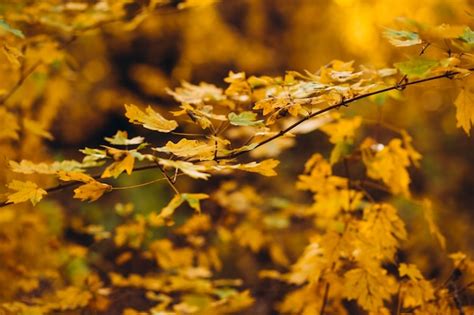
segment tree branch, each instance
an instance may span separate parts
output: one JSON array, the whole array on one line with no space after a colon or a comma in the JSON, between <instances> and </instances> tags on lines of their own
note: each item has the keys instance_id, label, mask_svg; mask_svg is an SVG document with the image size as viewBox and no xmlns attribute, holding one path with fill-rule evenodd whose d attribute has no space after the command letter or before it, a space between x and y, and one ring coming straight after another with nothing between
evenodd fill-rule
<instances>
[{"instance_id":1,"label":"tree branch","mask_svg":"<svg viewBox=\"0 0 474 315\"><path fill-rule=\"evenodd\" d=\"M371 92L359 95L349 99L346 99L336 104L329 106L304 117L276 134L256 144L253 148L232 153L222 156L217 156L214 160L219 160L232 159L250 152L288 133L303 123L313 118L335 109L338 109L343 106L346 106L359 100L390 91L403 89L408 86L415 85L444 78L450 78L461 73L456 71L448 71L443 74L417 80L409 82L405 82ZM63 189L80 185L80 182L70 182L61 184L45 189L47 193L59 191ZM139 171L158 168L160 165L152 164L150 165L145 165L134 168L133 171ZM6 201L0 202L0 208L1 208L11 204ZM91 176L95 179L101 178L100 175ZM198 162L198 160L190 160L187 162ZM474 68L470 68L469 71L474 71Z\"/></svg>"}]
</instances>

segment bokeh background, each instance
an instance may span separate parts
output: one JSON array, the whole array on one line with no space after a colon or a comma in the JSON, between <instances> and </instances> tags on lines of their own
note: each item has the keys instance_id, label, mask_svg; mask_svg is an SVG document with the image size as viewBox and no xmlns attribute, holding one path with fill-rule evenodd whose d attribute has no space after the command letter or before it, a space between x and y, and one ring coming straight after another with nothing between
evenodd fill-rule
<instances>
[{"instance_id":1,"label":"bokeh background","mask_svg":"<svg viewBox=\"0 0 474 315\"><path fill-rule=\"evenodd\" d=\"M335 59L376 67L392 67L394 63L418 52L419 48L395 48L381 35L385 27L397 28L409 19L432 25L447 23L472 25L474 10L468 0L378 1L346 0L321 1L299 0L223 0L205 6L179 10L171 5L148 16L133 30L127 32L111 23L84 33L68 45L61 64L34 72L4 106L17 113L26 115L40 122L54 136L54 140L45 140L35 135L25 134L17 141L0 139L0 186L4 187L14 176L8 169L8 160L28 159L34 161L82 158L77 149L103 144L103 138L114 134L119 129L146 136L153 141L166 141L129 124L124 116L123 103L160 106L164 111L175 109L176 104L166 92L166 87L175 88L182 80L197 84L202 81L225 87L223 80L230 70L256 75L283 75L286 70L313 71ZM368 120L380 120L406 130L414 137L414 145L423 156L420 167L412 169L412 192L416 197L431 196L436 220L447 239L447 252L462 251L474 255L473 231L474 179L474 140L456 128L453 87L456 83L446 79L411 87L380 105L375 102L360 102L345 110L349 115L358 113ZM65 244L94 247L92 238L75 228L87 224L99 224L111 229L121 221L113 209L117 203L134 202L136 211L146 213L167 203L173 193L164 183L151 186L110 194L99 202L89 204L70 199L70 191L59 192L34 209L28 206L0 209L0 295L5 301L14 298L20 289L27 287L31 271L60 270L72 281L92 268L108 270L107 263L119 254L110 245L98 245L95 259L58 257L58 248ZM291 196L295 192L294 184L297 174L301 173L305 161L314 152L322 152L327 155L331 146L321 134L314 132L300 136L290 144L281 157L280 175L274 180L243 177L237 179L259 191L272 187L272 198ZM430 236L420 206L401 199L395 200L412 236L406 245L410 257L429 277L447 273L446 258L439 254L439 245ZM282 288L273 288L258 279L257 273L267 262L268 258L250 254L246 249L222 248L224 267L221 274L245 279L259 298L248 314L269 314ZM133 185L152 179L157 175L156 170L118 179L121 185ZM375 135L381 142L394 136L388 131L369 124L363 130L363 135ZM7 78L13 74L2 54L0 58L0 77ZM210 182L204 190L210 193L227 178L219 178ZM144 267L138 262L130 262L122 272L134 272ZM131 16L144 0L131 2L126 8ZM196 189L194 182L180 181L182 189ZM0 13L11 9L11 3L0 1ZM425 54L439 54L445 47L431 47ZM126 302L139 304L143 301L131 294ZM9 88L9 80L0 80L0 90ZM47 186L54 183L42 177L37 181ZM117 311L124 299L117 298ZM298 257L296 248L292 258ZM217 209L206 209L211 213Z\"/></svg>"}]
</instances>

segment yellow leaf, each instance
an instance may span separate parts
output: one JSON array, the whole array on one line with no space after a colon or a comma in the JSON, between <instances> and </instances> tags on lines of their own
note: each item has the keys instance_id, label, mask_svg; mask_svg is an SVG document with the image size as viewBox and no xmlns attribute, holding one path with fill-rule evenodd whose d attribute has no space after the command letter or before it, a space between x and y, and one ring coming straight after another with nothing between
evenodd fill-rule
<instances>
[{"instance_id":1,"label":"yellow leaf","mask_svg":"<svg viewBox=\"0 0 474 315\"><path fill-rule=\"evenodd\" d=\"M164 207L160 213L160 217L164 218L164 219L168 218L173 215L174 212L176 208L177 208L182 204L184 200L182 198L180 194L176 194L168 204L165 208Z\"/></svg>"},{"instance_id":2,"label":"yellow leaf","mask_svg":"<svg viewBox=\"0 0 474 315\"><path fill-rule=\"evenodd\" d=\"M200 200L209 198L208 194L189 194L185 193L183 194L176 194L168 204L168 205L164 207L158 215L154 215L152 214L149 218L150 224L153 226L159 226L163 225L167 223L174 212L182 203L186 201L189 205L189 206L195 210L199 213L201 212L200 204Z\"/></svg>"},{"instance_id":3,"label":"yellow leaf","mask_svg":"<svg viewBox=\"0 0 474 315\"><path fill-rule=\"evenodd\" d=\"M354 138L355 132L360 126L362 121L361 117L358 116L350 119L341 119L335 122L324 125L320 128L322 131L330 136L329 141L334 144L338 143L342 141Z\"/></svg>"},{"instance_id":4,"label":"yellow leaf","mask_svg":"<svg viewBox=\"0 0 474 315\"><path fill-rule=\"evenodd\" d=\"M19 128L18 121L15 115L7 111L4 107L0 107L0 140L5 139L10 139L17 140L19 139L18 132Z\"/></svg>"},{"instance_id":5,"label":"yellow leaf","mask_svg":"<svg viewBox=\"0 0 474 315\"><path fill-rule=\"evenodd\" d=\"M106 168L101 176L101 178L113 177L116 178L123 172L126 171L129 176L132 173L134 166L135 159L133 155L126 151L123 151L126 153L124 158L122 160L114 162Z\"/></svg>"},{"instance_id":6,"label":"yellow leaf","mask_svg":"<svg viewBox=\"0 0 474 315\"><path fill-rule=\"evenodd\" d=\"M47 139L49 140L53 140L55 138L53 138L52 134L45 130L41 124L35 121L25 118L23 119L23 124L24 128L34 134Z\"/></svg>"},{"instance_id":7,"label":"yellow leaf","mask_svg":"<svg viewBox=\"0 0 474 315\"><path fill-rule=\"evenodd\" d=\"M205 102L220 101L224 99L223 90L215 86L215 85L202 82L198 85L194 85L187 82L183 81L182 86L177 88L173 91L169 89L166 89L167 93L171 95L179 102L183 103L196 104L200 104Z\"/></svg>"},{"instance_id":8,"label":"yellow leaf","mask_svg":"<svg viewBox=\"0 0 474 315\"><path fill-rule=\"evenodd\" d=\"M56 161L50 164L44 163L34 163L28 160L21 160L20 163L13 161L9 161L10 168L15 172L25 174L31 174L35 173L42 174L54 174L60 171L70 172L71 171L79 171L82 169L83 165L79 162L72 160Z\"/></svg>"},{"instance_id":9,"label":"yellow leaf","mask_svg":"<svg viewBox=\"0 0 474 315\"><path fill-rule=\"evenodd\" d=\"M94 178L86 174L80 172L74 171L67 171L69 172L63 171L59 171L58 173L59 179L63 180L64 181L78 181L86 183L93 181L94 181Z\"/></svg>"},{"instance_id":10,"label":"yellow leaf","mask_svg":"<svg viewBox=\"0 0 474 315\"><path fill-rule=\"evenodd\" d=\"M355 299L362 308L368 311L372 311L376 312L379 308L383 307L384 300L389 300L392 291L389 285L391 279L386 274L385 270L379 267L375 267L368 268L355 268L345 273L344 278L344 284L343 295L350 300Z\"/></svg>"},{"instance_id":11,"label":"yellow leaf","mask_svg":"<svg viewBox=\"0 0 474 315\"><path fill-rule=\"evenodd\" d=\"M128 133L125 131L118 130L114 136L112 137L105 137L106 141L112 144L119 145L137 145L142 143L145 139L142 137L136 137L129 139L128 138Z\"/></svg>"},{"instance_id":12,"label":"yellow leaf","mask_svg":"<svg viewBox=\"0 0 474 315\"><path fill-rule=\"evenodd\" d=\"M372 155L373 147L367 139L362 146L362 151L363 161L367 168L367 175L374 179L381 179L384 183L388 185L392 192L396 194L401 193L405 195L409 195L409 188L410 178L407 169L410 164L409 153L401 146L402 142L400 139L394 139L386 146L382 146L382 150L379 150L377 145L375 155Z\"/></svg>"},{"instance_id":13,"label":"yellow leaf","mask_svg":"<svg viewBox=\"0 0 474 315\"><path fill-rule=\"evenodd\" d=\"M209 195L201 193L195 194L194 194L185 193L181 194L182 199L186 201L190 207L200 214L201 211L200 204L200 200L201 200L209 198Z\"/></svg>"},{"instance_id":14,"label":"yellow leaf","mask_svg":"<svg viewBox=\"0 0 474 315\"><path fill-rule=\"evenodd\" d=\"M201 160L212 160L214 156L216 147L214 143L209 143L197 140L181 139L178 143L174 143L169 140L164 147L156 148L152 149L159 152L164 152L171 153L177 156L182 157L195 157Z\"/></svg>"},{"instance_id":15,"label":"yellow leaf","mask_svg":"<svg viewBox=\"0 0 474 315\"><path fill-rule=\"evenodd\" d=\"M71 310L82 307L85 307L93 297L91 293L76 287L71 286L61 290L56 291L55 294L54 301L50 305L51 308L64 311L67 310Z\"/></svg>"},{"instance_id":16,"label":"yellow leaf","mask_svg":"<svg viewBox=\"0 0 474 315\"><path fill-rule=\"evenodd\" d=\"M415 150L412 144L412 139L410 135L405 130L401 130L401 134L404 146L410 159L415 166L419 167L419 161L422 157L420 153Z\"/></svg>"},{"instance_id":17,"label":"yellow leaf","mask_svg":"<svg viewBox=\"0 0 474 315\"><path fill-rule=\"evenodd\" d=\"M101 197L105 192L111 191L112 187L110 185L106 184L96 181L92 181L80 186L74 190L74 198L79 199L83 201L87 200L94 201Z\"/></svg>"},{"instance_id":18,"label":"yellow leaf","mask_svg":"<svg viewBox=\"0 0 474 315\"><path fill-rule=\"evenodd\" d=\"M429 199L424 199L423 202L423 209L425 220L427 221L430 232L437 240L439 243L442 249L446 249L446 240L445 238L442 234L438 226L435 222L435 220L433 211L432 204Z\"/></svg>"},{"instance_id":19,"label":"yellow leaf","mask_svg":"<svg viewBox=\"0 0 474 315\"><path fill-rule=\"evenodd\" d=\"M3 45L2 50L4 54L7 58L11 65L15 68L20 68L21 64L20 59L24 58L23 54L18 48L11 46L4 42Z\"/></svg>"},{"instance_id":20,"label":"yellow leaf","mask_svg":"<svg viewBox=\"0 0 474 315\"><path fill-rule=\"evenodd\" d=\"M211 175L203 172L207 169L204 165L199 165L184 161L175 161L164 159L158 159L160 165L162 165L166 168L171 167L169 168L174 168L193 178L199 179L203 179L207 180Z\"/></svg>"},{"instance_id":21,"label":"yellow leaf","mask_svg":"<svg viewBox=\"0 0 474 315\"><path fill-rule=\"evenodd\" d=\"M466 134L470 135L471 128L474 123L474 85L470 85L465 87L461 90L454 103L456 107L457 111L456 110L457 127L462 127ZM469 79L468 78L469 82L474 79Z\"/></svg>"},{"instance_id":22,"label":"yellow leaf","mask_svg":"<svg viewBox=\"0 0 474 315\"><path fill-rule=\"evenodd\" d=\"M218 0L185 0L184 2L180 2L178 5L178 9L185 9L198 7L207 6L212 4L216 2Z\"/></svg>"},{"instance_id":23,"label":"yellow leaf","mask_svg":"<svg viewBox=\"0 0 474 315\"><path fill-rule=\"evenodd\" d=\"M253 162L245 164L240 165L238 168L245 171L250 172L258 173L265 176L276 176L277 174L275 170L273 169L280 163L278 160L272 159L268 159L261 162Z\"/></svg>"},{"instance_id":24,"label":"yellow leaf","mask_svg":"<svg viewBox=\"0 0 474 315\"><path fill-rule=\"evenodd\" d=\"M420 271L419 270L416 266L417 265L401 263L399 266L399 271L400 277L402 277L406 276L412 280L419 280L424 278Z\"/></svg>"},{"instance_id":25,"label":"yellow leaf","mask_svg":"<svg viewBox=\"0 0 474 315\"><path fill-rule=\"evenodd\" d=\"M399 217L395 208L389 204L375 204L364 209L363 221L360 224L360 234L363 240L371 249L370 256L385 259L392 259L399 245L399 240L405 240L407 236L404 222Z\"/></svg>"},{"instance_id":26,"label":"yellow leaf","mask_svg":"<svg viewBox=\"0 0 474 315\"><path fill-rule=\"evenodd\" d=\"M228 165L219 165L212 167L218 171L229 169L237 169L249 172L258 173L264 176L276 176L277 174L274 169L280 162L274 159L268 159L261 162L252 162L244 164Z\"/></svg>"},{"instance_id":27,"label":"yellow leaf","mask_svg":"<svg viewBox=\"0 0 474 315\"><path fill-rule=\"evenodd\" d=\"M400 287L400 296L403 297L402 302L404 307L417 307L426 303L430 301L434 298L434 289L430 282L426 281L423 276L419 270L415 265L411 264L406 264L402 263L399 267L399 274L401 278L405 276L409 279L403 283Z\"/></svg>"},{"instance_id":28,"label":"yellow leaf","mask_svg":"<svg viewBox=\"0 0 474 315\"><path fill-rule=\"evenodd\" d=\"M129 105L125 104L126 112L125 116L129 119L130 122L136 124L140 124L144 127L151 130L155 130L161 132L169 132L177 128L178 125L176 121L172 120L168 120L163 117L158 113L153 110L149 105L147 108L146 113L141 110L135 105Z\"/></svg>"},{"instance_id":29,"label":"yellow leaf","mask_svg":"<svg viewBox=\"0 0 474 315\"><path fill-rule=\"evenodd\" d=\"M15 204L30 200L33 205L40 201L47 192L43 189L39 188L36 184L30 181L23 182L18 180L14 180L8 184L8 188L17 192L8 195L8 203L15 203Z\"/></svg>"},{"instance_id":30,"label":"yellow leaf","mask_svg":"<svg viewBox=\"0 0 474 315\"><path fill-rule=\"evenodd\" d=\"M9 161L10 168L15 172L19 173L28 174L38 173L41 174L54 174L54 171L52 171L49 165L45 163L41 163L37 164L27 160L23 160L19 163L14 161Z\"/></svg>"}]
</instances>

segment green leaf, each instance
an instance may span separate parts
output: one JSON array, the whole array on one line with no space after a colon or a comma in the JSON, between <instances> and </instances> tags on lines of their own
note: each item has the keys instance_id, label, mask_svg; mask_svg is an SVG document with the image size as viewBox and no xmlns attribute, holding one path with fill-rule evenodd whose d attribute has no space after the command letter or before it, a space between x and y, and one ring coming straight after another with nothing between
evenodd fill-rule
<instances>
[{"instance_id":1,"label":"green leaf","mask_svg":"<svg viewBox=\"0 0 474 315\"><path fill-rule=\"evenodd\" d=\"M238 114L232 112L228 114L228 118L231 124L237 126L251 126L260 125L264 122L261 120L255 120L257 116L257 114L249 111L245 111Z\"/></svg>"},{"instance_id":2,"label":"green leaf","mask_svg":"<svg viewBox=\"0 0 474 315\"><path fill-rule=\"evenodd\" d=\"M407 61L394 64L395 67L400 70L401 73L405 75L410 79L415 78L422 78L429 74L431 70L435 67L439 65L438 61L422 57L417 57Z\"/></svg>"},{"instance_id":3,"label":"green leaf","mask_svg":"<svg viewBox=\"0 0 474 315\"><path fill-rule=\"evenodd\" d=\"M474 43L474 32L469 28L471 27L467 27L464 29L464 33L458 38L460 39L469 44L469 45L473 45Z\"/></svg>"},{"instance_id":4,"label":"green leaf","mask_svg":"<svg viewBox=\"0 0 474 315\"><path fill-rule=\"evenodd\" d=\"M0 28L6 31L11 33L16 36L23 39L25 37L22 31L18 29L13 28L5 21L0 19Z\"/></svg>"},{"instance_id":5,"label":"green leaf","mask_svg":"<svg viewBox=\"0 0 474 315\"><path fill-rule=\"evenodd\" d=\"M416 45L422 43L422 41L419 36L418 33L409 31L400 30L386 29L383 34L389 41L392 45L399 47L406 47Z\"/></svg>"}]
</instances>

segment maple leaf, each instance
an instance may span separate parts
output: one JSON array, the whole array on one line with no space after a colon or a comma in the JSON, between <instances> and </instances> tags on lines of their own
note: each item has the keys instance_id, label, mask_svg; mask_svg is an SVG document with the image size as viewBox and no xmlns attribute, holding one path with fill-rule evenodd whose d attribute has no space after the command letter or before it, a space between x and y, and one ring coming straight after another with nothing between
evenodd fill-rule
<instances>
[{"instance_id":1,"label":"maple leaf","mask_svg":"<svg viewBox=\"0 0 474 315\"><path fill-rule=\"evenodd\" d=\"M8 199L7 202L17 204L25 201L30 200L33 205L35 205L48 193L44 189L40 188L34 183L30 181L23 182L18 180L14 180L8 184L7 187L12 190L15 190L16 192L8 195Z\"/></svg>"},{"instance_id":2,"label":"maple leaf","mask_svg":"<svg viewBox=\"0 0 474 315\"><path fill-rule=\"evenodd\" d=\"M355 135L355 131L359 128L362 122L362 118L358 116L350 119L340 119L333 123L326 124L320 127L321 132L322 131L330 136L329 140L331 143L335 144L348 139L353 139Z\"/></svg>"},{"instance_id":3,"label":"maple leaf","mask_svg":"<svg viewBox=\"0 0 474 315\"><path fill-rule=\"evenodd\" d=\"M105 192L111 191L112 187L110 185L99 182L94 180L85 184L80 186L74 190L74 198L79 199L83 201L90 200L91 202L96 200L102 196Z\"/></svg>"},{"instance_id":4,"label":"maple leaf","mask_svg":"<svg viewBox=\"0 0 474 315\"><path fill-rule=\"evenodd\" d=\"M410 264L401 263L399 266L399 273L400 277L406 277L409 279L404 283L400 287L401 296L403 296L403 307L415 307L423 305L433 299L434 299L434 289L430 282L426 281L416 265Z\"/></svg>"},{"instance_id":5,"label":"maple leaf","mask_svg":"<svg viewBox=\"0 0 474 315\"><path fill-rule=\"evenodd\" d=\"M102 174L101 177L102 178L112 177L117 178L121 173L125 171L130 176L134 168L135 158L130 152L126 151L122 151L123 154L124 152L124 157L120 160L114 162L107 167Z\"/></svg>"},{"instance_id":6,"label":"maple leaf","mask_svg":"<svg viewBox=\"0 0 474 315\"><path fill-rule=\"evenodd\" d=\"M178 126L177 122L173 120L168 120L163 117L158 113L153 110L149 105L147 108L146 113L141 110L136 106L132 104L130 105L125 104L126 112L125 116L129 119L130 123L139 124L148 129L166 133L171 131L177 128Z\"/></svg>"},{"instance_id":7,"label":"maple leaf","mask_svg":"<svg viewBox=\"0 0 474 315\"><path fill-rule=\"evenodd\" d=\"M35 121L31 120L27 118L23 118L23 125L26 129L34 134L47 139L49 140L53 140L54 139L52 135L52 134L45 130L41 124Z\"/></svg>"},{"instance_id":8,"label":"maple leaf","mask_svg":"<svg viewBox=\"0 0 474 315\"><path fill-rule=\"evenodd\" d=\"M187 82L183 81L182 86L177 88L173 91L169 89L166 89L167 93L171 95L179 102L193 104L200 104L205 102L220 101L224 99L223 90L215 86L215 85L202 82L198 85L194 85Z\"/></svg>"},{"instance_id":9,"label":"maple leaf","mask_svg":"<svg viewBox=\"0 0 474 315\"><path fill-rule=\"evenodd\" d=\"M419 280L424 278L420 271L419 270L416 266L417 265L401 263L399 266L399 273L400 277L402 277L406 276L412 280Z\"/></svg>"},{"instance_id":10,"label":"maple leaf","mask_svg":"<svg viewBox=\"0 0 474 315\"><path fill-rule=\"evenodd\" d=\"M274 159L268 159L261 162L252 162L244 164L228 165L217 165L212 167L216 170L220 171L228 169L236 169L249 172L257 173L266 176L276 176L277 174L274 169L280 162Z\"/></svg>"},{"instance_id":11,"label":"maple leaf","mask_svg":"<svg viewBox=\"0 0 474 315\"><path fill-rule=\"evenodd\" d=\"M79 172L75 171L67 171L69 172L63 171L59 171L58 173L59 179L63 180L64 181L78 181L86 183L94 181L94 178L84 173Z\"/></svg>"},{"instance_id":12,"label":"maple leaf","mask_svg":"<svg viewBox=\"0 0 474 315\"><path fill-rule=\"evenodd\" d=\"M120 131L119 129L113 137L105 137L105 140L112 144L119 145L137 145L142 143L145 139L142 137L136 137L129 139L128 138L128 133L125 131Z\"/></svg>"},{"instance_id":13,"label":"maple leaf","mask_svg":"<svg viewBox=\"0 0 474 315\"><path fill-rule=\"evenodd\" d=\"M402 146L402 141L399 139L392 139L387 146L383 146L381 150L377 150L375 156L372 155L374 141L368 139L361 145L363 161L367 168L367 175L374 179L380 179L389 186L393 193L401 193L405 195L409 195L409 188L410 178L407 169L410 164L409 153Z\"/></svg>"},{"instance_id":14,"label":"maple leaf","mask_svg":"<svg viewBox=\"0 0 474 315\"><path fill-rule=\"evenodd\" d=\"M364 243L368 244L370 248L370 256L381 258L393 259L393 256L398 248L399 240L405 240L407 236L404 222L399 217L395 208L388 204L377 204L364 208L364 220L359 223L360 234L363 239ZM365 259L365 257L361 257L361 259Z\"/></svg>"},{"instance_id":15,"label":"maple leaf","mask_svg":"<svg viewBox=\"0 0 474 315\"><path fill-rule=\"evenodd\" d=\"M401 73L405 75L410 79L419 78L423 78L427 76L435 67L439 65L439 62L436 60L429 59L425 57L416 57L404 62L395 63L394 66L399 69Z\"/></svg>"},{"instance_id":16,"label":"maple leaf","mask_svg":"<svg viewBox=\"0 0 474 315\"><path fill-rule=\"evenodd\" d=\"M401 30L397 30L389 29L389 28L382 34L388 39L391 44L397 47L406 47L416 45L422 43L422 41L420 38L418 33L409 31Z\"/></svg>"},{"instance_id":17,"label":"maple leaf","mask_svg":"<svg viewBox=\"0 0 474 315\"><path fill-rule=\"evenodd\" d=\"M9 161L10 168L15 172L19 173L28 174L38 173L39 174L55 174L60 171L66 171L64 172L73 171L81 171L84 167L89 166L73 160L56 161L50 164L44 163L34 163L30 161L26 160L21 160L20 163L13 161Z\"/></svg>"},{"instance_id":18,"label":"maple leaf","mask_svg":"<svg viewBox=\"0 0 474 315\"><path fill-rule=\"evenodd\" d=\"M204 179L206 180L212 175L202 172L207 170L206 166L200 165L199 165L184 161L175 161L164 159L159 158L158 160L159 164L163 165L165 167L169 167L174 168L193 178L200 179Z\"/></svg>"},{"instance_id":19,"label":"maple leaf","mask_svg":"<svg viewBox=\"0 0 474 315\"><path fill-rule=\"evenodd\" d=\"M390 286L391 278L387 275L385 270L378 267L374 266L370 268L356 268L350 270L344 274L344 282L343 295L350 300L355 299L360 306L366 310L369 311L377 312L379 308L383 307L384 300L388 300L393 291Z\"/></svg>"},{"instance_id":20,"label":"maple leaf","mask_svg":"<svg viewBox=\"0 0 474 315\"><path fill-rule=\"evenodd\" d=\"M263 121L264 120L256 120L257 114L249 111L245 111L238 114L232 112L228 114L228 117L230 124L237 126L251 126L262 125Z\"/></svg>"},{"instance_id":21,"label":"maple leaf","mask_svg":"<svg viewBox=\"0 0 474 315\"><path fill-rule=\"evenodd\" d=\"M182 203L186 201L192 209L199 213L201 212L200 204L200 200L209 198L209 195L200 193L196 194L182 193L184 194L176 194L168 204L166 207L162 209L159 216L164 219L170 218L174 212Z\"/></svg>"},{"instance_id":22,"label":"maple leaf","mask_svg":"<svg viewBox=\"0 0 474 315\"><path fill-rule=\"evenodd\" d=\"M459 35L459 39L463 40L465 42L470 45L474 45L474 32L469 28L471 27L466 27L464 30L463 34L460 37Z\"/></svg>"},{"instance_id":23,"label":"maple leaf","mask_svg":"<svg viewBox=\"0 0 474 315\"><path fill-rule=\"evenodd\" d=\"M159 152L164 152L171 153L177 156L186 158L191 157L196 157L202 160L211 160L214 158L215 150L215 143L208 143L203 141L195 140L190 140L183 138L178 143L174 143L169 140L164 147L156 148L152 149Z\"/></svg>"},{"instance_id":24,"label":"maple leaf","mask_svg":"<svg viewBox=\"0 0 474 315\"><path fill-rule=\"evenodd\" d=\"M471 128L474 123L474 85L470 83L474 81L473 79L469 79L469 85L461 90L456 99L454 103L456 107L457 111L456 110L457 127L462 127L465 132L469 137Z\"/></svg>"},{"instance_id":25,"label":"maple leaf","mask_svg":"<svg viewBox=\"0 0 474 315\"><path fill-rule=\"evenodd\" d=\"M27 160L21 160L20 163L13 161L9 161L10 168L15 172L19 173L28 174L38 173L41 174L54 174L54 172L48 164L44 163L39 163L37 164Z\"/></svg>"},{"instance_id":26,"label":"maple leaf","mask_svg":"<svg viewBox=\"0 0 474 315\"><path fill-rule=\"evenodd\" d=\"M61 290L55 291L54 301L49 305L53 309L62 310L62 311L75 309L81 307L85 307L93 297L91 293L83 290L79 288L71 286Z\"/></svg>"}]
</instances>

